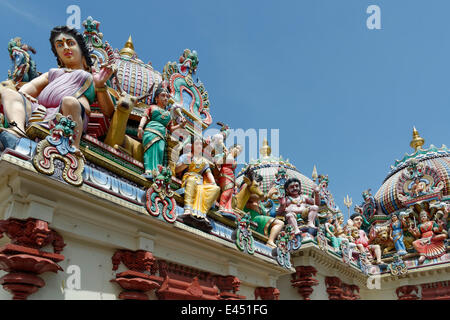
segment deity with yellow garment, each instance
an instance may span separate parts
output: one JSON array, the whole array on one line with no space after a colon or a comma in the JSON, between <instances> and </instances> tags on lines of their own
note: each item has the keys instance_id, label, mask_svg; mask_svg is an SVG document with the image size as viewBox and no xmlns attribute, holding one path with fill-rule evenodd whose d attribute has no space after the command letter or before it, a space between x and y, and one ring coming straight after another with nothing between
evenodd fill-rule
<instances>
[{"instance_id":1,"label":"deity with yellow garment","mask_svg":"<svg viewBox=\"0 0 450 320\"><path fill-rule=\"evenodd\" d=\"M179 173L187 169L182 178L182 186L185 190L184 201L184 216L189 215L193 217L207 221L207 213L220 195L220 187L217 186L207 160L201 155L202 151L202 140L197 140L193 143L191 152L180 156L176 168L176 172Z\"/></svg>"}]
</instances>

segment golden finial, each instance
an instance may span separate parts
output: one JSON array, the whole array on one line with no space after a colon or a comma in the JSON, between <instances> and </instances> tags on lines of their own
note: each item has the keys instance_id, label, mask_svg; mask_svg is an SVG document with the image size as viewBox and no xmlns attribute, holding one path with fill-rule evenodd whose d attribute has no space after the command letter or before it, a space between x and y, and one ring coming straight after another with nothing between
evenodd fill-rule
<instances>
[{"instance_id":1,"label":"golden finial","mask_svg":"<svg viewBox=\"0 0 450 320\"><path fill-rule=\"evenodd\" d=\"M413 130L413 138L411 142L410 141L410 146L416 150L414 151L420 150L423 145L425 141L419 134L417 130L414 125Z\"/></svg>"},{"instance_id":2,"label":"golden finial","mask_svg":"<svg viewBox=\"0 0 450 320\"><path fill-rule=\"evenodd\" d=\"M315 164L313 169L312 176L314 183L318 177L318 175L317 170Z\"/></svg>"},{"instance_id":3,"label":"golden finial","mask_svg":"<svg viewBox=\"0 0 450 320\"><path fill-rule=\"evenodd\" d=\"M132 40L131 35L130 35L127 41L124 46L125 47L120 50L120 55L126 55L130 57L131 57L135 54L134 47Z\"/></svg>"},{"instance_id":4,"label":"golden finial","mask_svg":"<svg viewBox=\"0 0 450 320\"><path fill-rule=\"evenodd\" d=\"M266 138L265 140L264 138L263 143L263 144L260 150L260 153L263 158L265 158L269 157L271 153L271 149Z\"/></svg>"}]
</instances>

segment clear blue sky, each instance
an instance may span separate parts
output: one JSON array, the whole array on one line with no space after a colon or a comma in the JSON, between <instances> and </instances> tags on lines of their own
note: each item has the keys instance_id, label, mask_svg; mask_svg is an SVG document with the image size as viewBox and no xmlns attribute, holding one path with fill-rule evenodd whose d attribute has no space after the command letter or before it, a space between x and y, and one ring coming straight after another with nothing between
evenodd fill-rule
<instances>
[{"instance_id":1,"label":"clear blue sky","mask_svg":"<svg viewBox=\"0 0 450 320\"><path fill-rule=\"evenodd\" d=\"M48 42L50 28L67 22L66 8L72 4L80 5L82 21L90 16L99 21L106 40L115 48L121 48L131 33L138 57L151 63L160 72L167 61L175 61L185 48L198 50L200 61L198 75L209 92L213 121L222 121L235 128L280 129L280 154L291 161L305 176L310 176L315 164L320 173L329 174L330 188L338 205L346 212L342 199L348 193L356 205L362 201L361 192L370 187L375 194L395 160L412 151L409 145L414 124L425 139L425 146L448 144L450 136L448 127L450 99L450 31L449 23L450 1L375 0L239 1L235 0L219 1L134 1L127 7L119 7L116 2L94 1L0 1L1 44L5 47L0 54L1 77L6 78L10 64L6 48L9 39L17 35L38 50L35 58L39 71L45 72L56 64ZM381 30L368 30L366 8L373 3L381 8Z\"/></svg>"}]
</instances>

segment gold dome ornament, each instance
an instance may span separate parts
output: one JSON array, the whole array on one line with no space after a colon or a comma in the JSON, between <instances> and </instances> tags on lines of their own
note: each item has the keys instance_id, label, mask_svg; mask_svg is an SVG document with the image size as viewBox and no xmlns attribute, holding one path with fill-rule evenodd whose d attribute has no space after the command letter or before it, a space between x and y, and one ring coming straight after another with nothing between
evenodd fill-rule
<instances>
[{"instance_id":1,"label":"gold dome ornament","mask_svg":"<svg viewBox=\"0 0 450 320\"><path fill-rule=\"evenodd\" d=\"M419 149L423 149L421 148L424 144L425 140L421 137L420 136L416 128L414 126L413 129L413 138L411 142L410 141L410 146L416 150L414 151L418 151Z\"/></svg>"},{"instance_id":2,"label":"gold dome ornament","mask_svg":"<svg viewBox=\"0 0 450 320\"><path fill-rule=\"evenodd\" d=\"M271 149L266 138L265 140L264 138L262 147L260 149L260 153L263 159L264 158L268 158L271 154Z\"/></svg>"},{"instance_id":3,"label":"gold dome ornament","mask_svg":"<svg viewBox=\"0 0 450 320\"><path fill-rule=\"evenodd\" d=\"M125 55L126 56L133 57L131 56L135 55L134 46L133 44L131 35L130 35L127 41L124 46L119 52L121 56Z\"/></svg>"}]
</instances>

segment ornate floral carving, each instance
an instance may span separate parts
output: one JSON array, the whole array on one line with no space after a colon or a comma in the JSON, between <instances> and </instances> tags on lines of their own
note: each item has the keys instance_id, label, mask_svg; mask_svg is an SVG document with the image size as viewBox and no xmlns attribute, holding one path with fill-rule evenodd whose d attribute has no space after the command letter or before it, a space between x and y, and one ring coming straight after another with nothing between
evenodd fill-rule
<instances>
[{"instance_id":1,"label":"ornate floral carving","mask_svg":"<svg viewBox=\"0 0 450 320\"><path fill-rule=\"evenodd\" d=\"M408 270L408 269L406 265L403 261L401 257L399 255L395 254L393 258L394 259L393 262L388 265L388 269L390 272L392 276L401 276L407 274Z\"/></svg>"},{"instance_id":2,"label":"ornate floral carving","mask_svg":"<svg viewBox=\"0 0 450 320\"><path fill-rule=\"evenodd\" d=\"M146 195L146 208L149 213L153 216L157 217L162 214L162 216L167 222L171 223L175 222L177 217L176 210L176 203L174 198L174 194L170 186L171 178L172 174L170 168L166 167L158 166L159 172L153 172L154 182L151 187L147 190Z\"/></svg>"},{"instance_id":3,"label":"ornate floral carving","mask_svg":"<svg viewBox=\"0 0 450 320\"><path fill-rule=\"evenodd\" d=\"M283 230L279 233L276 242L277 247L273 249L272 254L276 259L279 265L288 269L290 269L292 265L290 259L289 245L290 237L289 231Z\"/></svg>"},{"instance_id":4,"label":"ornate floral carving","mask_svg":"<svg viewBox=\"0 0 450 320\"><path fill-rule=\"evenodd\" d=\"M38 143L35 156L33 158L33 164L38 172L48 175L53 175L55 171L55 160L58 159L62 161L64 165L64 169L62 173L62 177L66 182L75 186L81 186L83 182L82 174L84 166L84 161L83 157L76 155L77 149L72 145L74 140L74 131L76 124L72 119L70 115L65 117L57 113L56 118L57 123L51 130L49 135L45 139Z\"/></svg>"},{"instance_id":5,"label":"ornate floral carving","mask_svg":"<svg viewBox=\"0 0 450 320\"><path fill-rule=\"evenodd\" d=\"M255 250L255 246L254 239L252 233L250 229L251 224L255 224L251 221L251 217L248 213L243 216L238 218L236 230L233 232L232 237L235 241L237 248L241 251L246 252L250 254L254 254Z\"/></svg>"},{"instance_id":6,"label":"ornate floral carving","mask_svg":"<svg viewBox=\"0 0 450 320\"><path fill-rule=\"evenodd\" d=\"M435 199L440 200L441 196L441 192L444 188L445 184L440 177L437 171L433 168L426 165L422 162L420 162L415 159L410 159L407 168L403 173L396 186L399 200L401 201L403 205L407 206L418 201L430 199Z\"/></svg>"},{"instance_id":7,"label":"ornate floral carving","mask_svg":"<svg viewBox=\"0 0 450 320\"><path fill-rule=\"evenodd\" d=\"M170 92L173 97L176 104L180 105L193 115L201 119L204 125L208 126L213 122L209 110L209 99L208 94L202 82L194 82L192 77L196 70L199 62L197 52L194 50L185 49L178 62L168 62L163 69L163 79L169 82ZM194 125L193 120L188 115L187 120L189 125ZM186 95L190 96L191 99L182 98ZM188 105L187 101L191 101Z\"/></svg>"}]
</instances>

